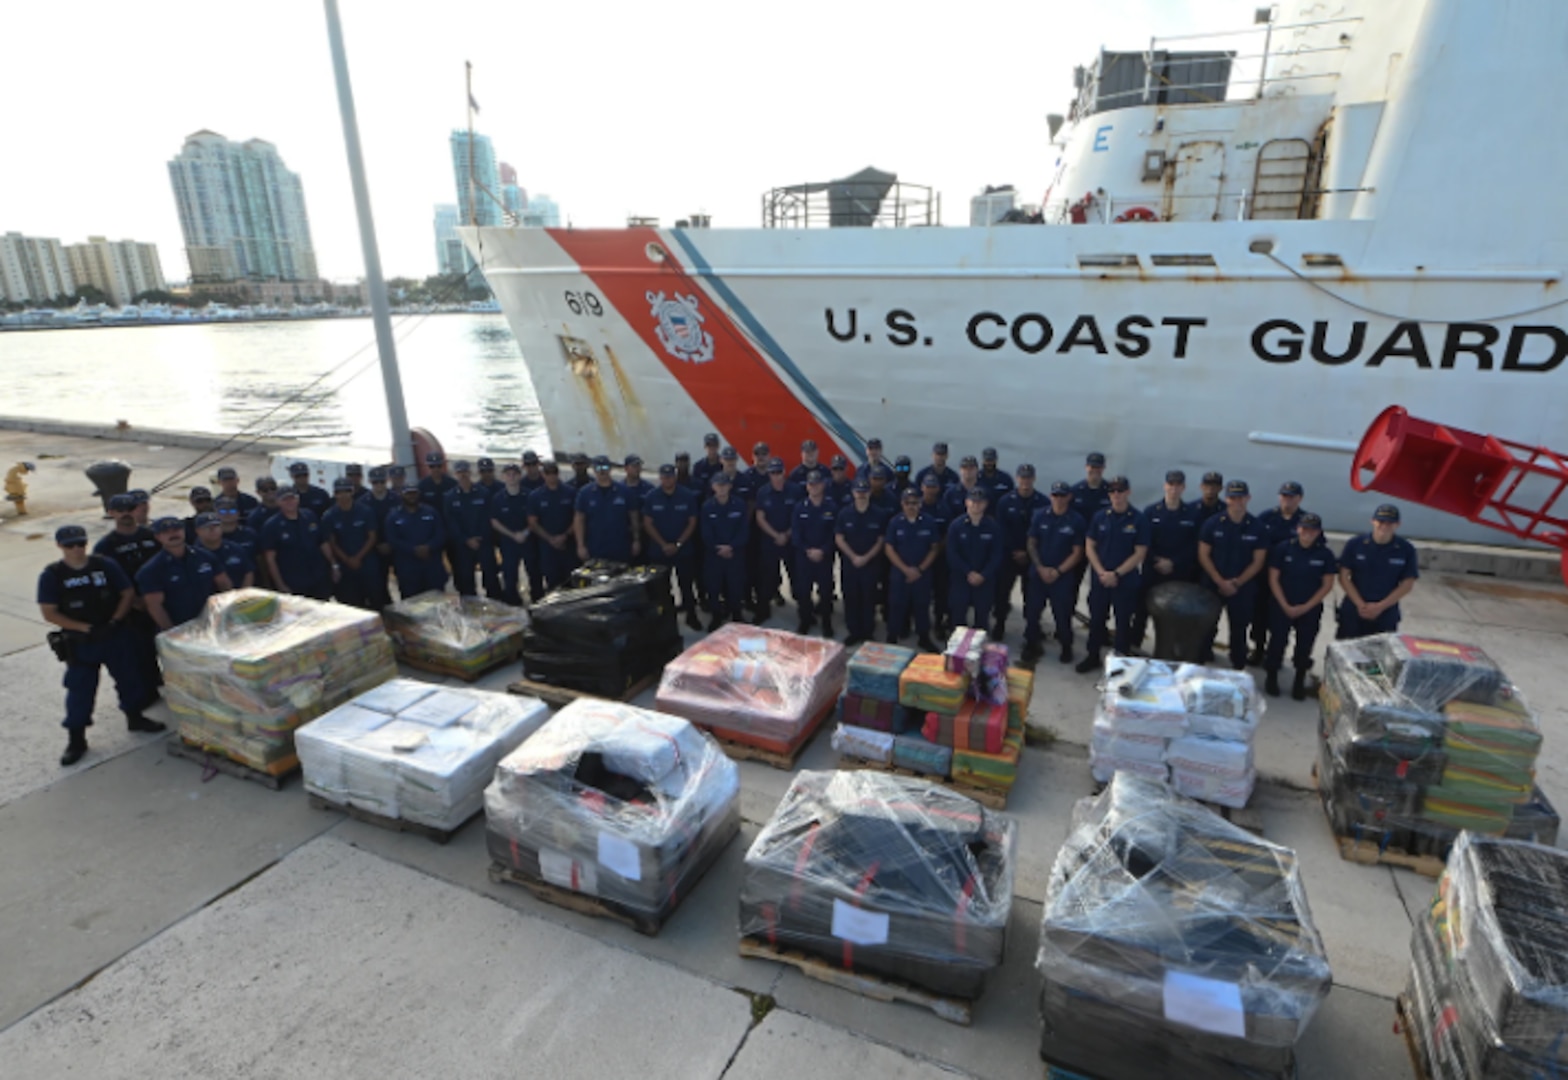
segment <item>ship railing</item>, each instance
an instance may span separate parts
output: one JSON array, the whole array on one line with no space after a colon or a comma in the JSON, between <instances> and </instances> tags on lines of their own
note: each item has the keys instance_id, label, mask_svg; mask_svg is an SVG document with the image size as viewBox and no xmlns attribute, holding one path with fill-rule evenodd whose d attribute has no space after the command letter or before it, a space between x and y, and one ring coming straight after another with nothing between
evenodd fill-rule
<instances>
[{"instance_id":1,"label":"ship railing","mask_svg":"<svg viewBox=\"0 0 1568 1080\"><path fill-rule=\"evenodd\" d=\"M895 228L934 226L941 225L941 195L929 186L894 181L888 182L845 180L841 181L805 183L774 188L762 196L762 223L765 228L795 229L833 227L862 227Z\"/></svg>"},{"instance_id":2,"label":"ship railing","mask_svg":"<svg viewBox=\"0 0 1568 1080\"><path fill-rule=\"evenodd\" d=\"M1249 220L1253 218L1256 193L1252 189L1245 188L1235 191L1182 194L1165 193L1116 195L1099 191L1085 197L1055 199L1042 208L1041 222L1049 225L1118 223L1118 219L1141 222L1162 221L1170 213L1170 220L1186 222L1207 221ZM1293 198L1299 195L1304 203L1329 195L1350 194L1372 191L1368 186L1347 188L1314 188L1290 193Z\"/></svg>"}]
</instances>

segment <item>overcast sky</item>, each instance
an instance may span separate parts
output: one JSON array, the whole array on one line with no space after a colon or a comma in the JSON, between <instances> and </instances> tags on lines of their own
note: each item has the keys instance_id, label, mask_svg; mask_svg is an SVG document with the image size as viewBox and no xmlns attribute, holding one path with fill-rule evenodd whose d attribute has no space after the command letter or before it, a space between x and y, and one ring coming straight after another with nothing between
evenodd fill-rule
<instances>
[{"instance_id":1,"label":"overcast sky","mask_svg":"<svg viewBox=\"0 0 1568 1080\"><path fill-rule=\"evenodd\" d=\"M969 197L986 184L1011 183L1037 202L1049 177L1046 114L1067 111L1074 65L1090 61L1098 48L1142 49L1150 35L1237 29L1250 25L1257 0L992 0L986 3L907 4L853 0L797 0L782 4L712 0L664 0L658 3L505 3L488 0L340 0L384 270L390 276L434 273L433 204L456 201L448 134L465 123L463 63L474 62L478 123L529 191L551 194L575 226L620 226L629 213L672 220L705 209L718 226L757 226L762 193L775 185L835 178L871 164L941 191L945 223L967 224ZM156 242L170 280L188 276L166 165L190 133L206 127L234 139L267 138L302 178L321 272L334 280L361 277L362 267L321 1L78 0L70 5L6 3L0 85L7 103L0 163L0 229L79 242L89 234Z\"/></svg>"}]
</instances>

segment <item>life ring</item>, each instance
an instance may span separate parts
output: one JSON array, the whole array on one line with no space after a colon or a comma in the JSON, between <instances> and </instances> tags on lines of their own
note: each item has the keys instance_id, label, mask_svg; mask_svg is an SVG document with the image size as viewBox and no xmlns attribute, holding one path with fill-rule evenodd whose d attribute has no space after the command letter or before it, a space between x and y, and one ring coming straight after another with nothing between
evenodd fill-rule
<instances>
[{"instance_id":1,"label":"life ring","mask_svg":"<svg viewBox=\"0 0 1568 1080\"><path fill-rule=\"evenodd\" d=\"M1117 215L1114 220L1117 223L1147 223L1160 221L1159 215L1150 208L1143 206L1135 206L1127 209Z\"/></svg>"},{"instance_id":2,"label":"life ring","mask_svg":"<svg viewBox=\"0 0 1568 1080\"><path fill-rule=\"evenodd\" d=\"M418 478L422 478L428 474L428 467L425 456L430 453L445 453L441 443L434 434L423 428L413 428L411 432L414 470Z\"/></svg>"}]
</instances>

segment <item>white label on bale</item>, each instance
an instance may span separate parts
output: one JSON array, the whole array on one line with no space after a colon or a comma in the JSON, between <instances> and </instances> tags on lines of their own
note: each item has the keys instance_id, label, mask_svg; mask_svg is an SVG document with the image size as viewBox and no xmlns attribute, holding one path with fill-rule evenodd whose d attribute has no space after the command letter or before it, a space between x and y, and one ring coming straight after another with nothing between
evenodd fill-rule
<instances>
[{"instance_id":1,"label":"white label on bale","mask_svg":"<svg viewBox=\"0 0 1568 1080\"><path fill-rule=\"evenodd\" d=\"M549 848L540 848L539 853L540 874L547 882L573 891L597 896L595 871L593 867L579 864L569 854Z\"/></svg>"},{"instance_id":2,"label":"white label on bale","mask_svg":"<svg viewBox=\"0 0 1568 1080\"><path fill-rule=\"evenodd\" d=\"M889 915L862 909L835 898L833 905L831 932L834 936L857 945L880 945L887 943L889 930Z\"/></svg>"},{"instance_id":3,"label":"white label on bale","mask_svg":"<svg viewBox=\"0 0 1568 1080\"><path fill-rule=\"evenodd\" d=\"M738 651L744 653L766 653L768 649L768 639L764 636L741 637L737 644Z\"/></svg>"},{"instance_id":4,"label":"white label on bale","mask_svg":"<svg viewBox=\"0 0 1568 1080\"><path fill-rule=\"evenodd\" d=\"M597 856L600 865L629 881L640 881L641 876L640 852L635 844L611 833L601 831L598 835Z\"/></svg>"},{"instance_id":5,"label":"white label on bale","mask_svg":"<svg viewBox=\"0 0 1568 1080\"><path fill-rule=\"evenodd\" d=\"M1166 971L1163 988L1164 1012L1167 1019L1202 1031L1239 1038L1246 1037L1245 1015L1240 988L1237 984L1175 971Z\"/></svg>"}]
</instances>

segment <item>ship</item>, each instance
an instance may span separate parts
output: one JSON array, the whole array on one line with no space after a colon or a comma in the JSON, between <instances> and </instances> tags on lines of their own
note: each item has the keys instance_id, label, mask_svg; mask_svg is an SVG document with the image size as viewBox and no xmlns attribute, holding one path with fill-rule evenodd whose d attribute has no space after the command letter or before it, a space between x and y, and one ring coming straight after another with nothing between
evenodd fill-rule
<instances>
[{"instance_id":1,"label":"ship","mask_svg":"<svg viewBox=\"0 0 1568 1080\"><path fill-rule=\"evenodd\" d=\"M518 342L556 450L670 459L712 430L745 453L760 440L791 462L803 440L860 462L870 437L921 465L938 439L957 457L996 447L1004 467L1030 461L1045 480L1080 478L1087 452L1105 453L1111 473L1129 476L1138 504L1157 500L1166 470L1184 469L1191 497L1206 470L1250 481L1255 511L1289 478L1332 530L1363 531L1377 501L1348 483L1354 447L1370 422L1388 405L1531 444L1559 441L1568 401L1568 333L1564 329L1568 218L1560 201L1568 157L1554 103L1568 67L1568 5L1558 0L1318 0L1260 9L1255 26L1101 54L1075 72L1067 111L1042 132L1042 171L1052 179L1040 202L966 228L936 225L929 194L880 172L770 192L761 228L463 228ZM1431 539L1496 542L1496 534L1457 518L1409 506L1406 533Z\"/></svg>"}]
</instances>

